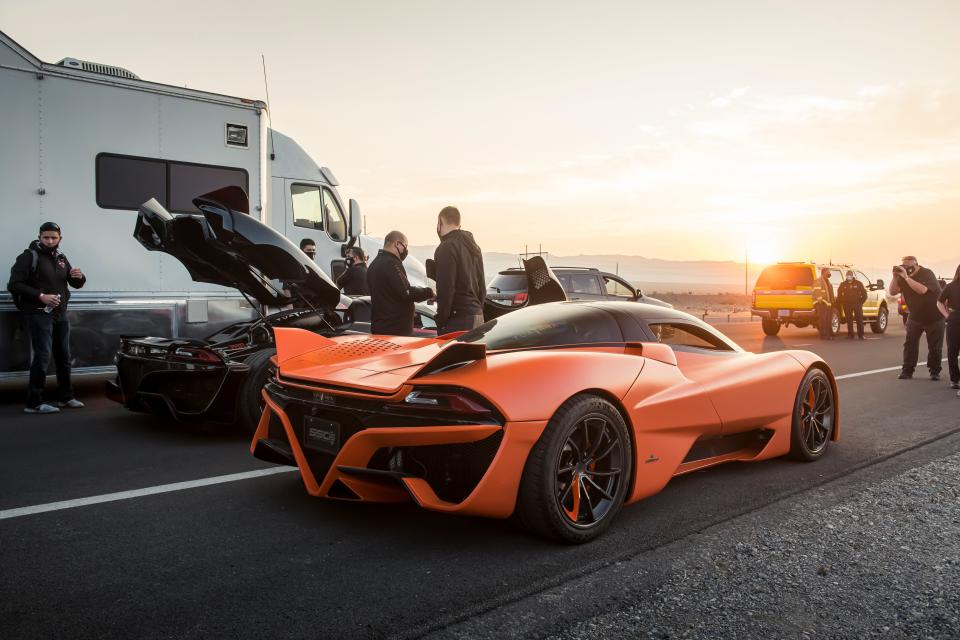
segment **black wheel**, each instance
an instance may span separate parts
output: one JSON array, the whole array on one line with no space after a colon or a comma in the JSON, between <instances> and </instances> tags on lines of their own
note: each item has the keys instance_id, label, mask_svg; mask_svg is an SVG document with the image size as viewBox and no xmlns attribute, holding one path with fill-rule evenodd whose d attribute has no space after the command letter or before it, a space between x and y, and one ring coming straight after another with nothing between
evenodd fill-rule
<instances>
[{"instance_id":1,"label":"black wheel","mask_svg":"<svg viewBox=\"0 0 960 640\"><path fill-rule=\"evenodd\" d=\"M881 305L879 309L877 319L870 324L871 331L874 333L881 334L885 332L887 328L889 315L886 305Z\"/></svg>"},{"instance_id":2,"label":"black wheel","mask_svg":"<svg viewBox=\"0 0 960 640\"><path fill-rule=\"evenodd\" d=\"M243 430L251 435L255 432L264 408L264 401L260 392L273 370L270 359L277 351L273 348L268 348L250 355L244 362L251 368L239 389L237 401L237 422Z\"/></svg>"},{"instance_id":3,"label":"black wheel","mask_svg":"<svg viewBox=\"0 0 960 640\"><path fill-rule=\"evenodd\" d=\"M831 334L834 336L838 336L841 331L841 319L839 311L835 308L831 308Z\"/></svg>"},{"instance_id":4,"label":"black wheel","mask_svg":"<svg viewBox=\"0 0 960 640\"><path fill-rule=\"evenodd\" d=\"M763 332L768 336L776 336L780 329L780 324L777 320L773 319L762 318L761 321Z\"/></svg>"},{"instance_id":5,"label":"black wheel","mask_svg":"<svg viewBox=\"0 0 960 640\"><path fill-rule=\"evenodd\" d=\"M792 424L790 457L801 461L814 461L823 456L832 435L836 417L836 403L832 386L829 377L823 370L814 368L809 370L800 384L795 401Z\"/></svg>"},{"instance_id":6,"label":"black wheel","mask_svg":"<svg viewBox=\"0 0 960 640\"><path fill-rule=\"evenodd\" d=\"M571 543L583 543L594 539L606 531L622 506L631 480L633 453L626 423L615 407L605 399L591 395L581 395L570 399L561 406L532 450L525 467L518 495L517 516L525 528L538 534Z\"/></svg>"}]
</instances>

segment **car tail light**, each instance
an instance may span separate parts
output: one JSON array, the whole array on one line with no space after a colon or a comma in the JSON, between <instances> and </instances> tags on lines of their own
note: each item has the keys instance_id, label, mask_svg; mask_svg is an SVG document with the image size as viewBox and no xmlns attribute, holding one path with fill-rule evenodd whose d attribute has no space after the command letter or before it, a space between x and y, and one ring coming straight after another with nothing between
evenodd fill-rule
<instances>
[{"instance_id":1,"label":"car tail light","mask_svg":"<svg viewBox=\"0 0 960 640\"><path fill-rule=\"evenodd\" d=\"M480 397L464 389L452 388L420 388L412 391L405 396L403 402L390 404L390 408L455 414L462 415L485 416L492 414L495 410L491 407Z\"/></svg>"},{"instance_id":2,"label":"car tail light","mask_svg":"<svg viewBox=\"0 0 960 640\"><path fill-rule=\"evenodd\" d=\"M528 292L519 292L514 295L513 300L513 305L521 305L527 302L528 298Z\"/></svg>"},{"instance_id":3,"label":"car tail light","mask_svg":"<svg viewBox=\"0 0 960 640\"><path fill-rule=\"evenodd\" d=\"M213 353L205 349L183 348L182 347L176 349L173 354L176 357L180 359L198 362L217 363L221 360Z\"/></svg>"}]
</instances>

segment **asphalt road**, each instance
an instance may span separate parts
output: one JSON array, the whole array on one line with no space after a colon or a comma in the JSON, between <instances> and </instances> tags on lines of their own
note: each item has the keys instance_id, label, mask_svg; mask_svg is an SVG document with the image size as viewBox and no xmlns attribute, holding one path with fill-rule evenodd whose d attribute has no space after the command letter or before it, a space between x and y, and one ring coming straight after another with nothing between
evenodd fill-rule
<instances>
[{"instance_id":1,"label":"asphalt road","mask_svg":"<svg viewBox=\"0 0 960 640\"><path fill-rule=\"evenodd\" d=\"M718 523L773 505L785 497L844 482L856 470L931 450L960 428L960 402L945 382L930 382L921 366L913 381L898 381L894 370L841 380L842 439L816 464L781 461L727 465L675 479L660 495L624 509L605 538L578 548L543 542L505 522L440 515L409 507L343 503L309 498L295 472L53 511L0 519L0 637L9 638L411 637L435 632L585 575L601 575L619 561L634 559ZM18 508L266 468L248 455L246 438L223 429L187 427L124 410L101 397L96 385L79 383L78 394L89 407L52 416L25 416L17 392L0 393L0 515ZM802 348L820 353L840 376L897 366L903 333L897 321L887 334L861 341L820 342L812 329L787 329L776 338L764 338L757 323L718 326L750 351ZM548 614L554 621L575 613L560 608Z\"/></svg>"}]
</instances>

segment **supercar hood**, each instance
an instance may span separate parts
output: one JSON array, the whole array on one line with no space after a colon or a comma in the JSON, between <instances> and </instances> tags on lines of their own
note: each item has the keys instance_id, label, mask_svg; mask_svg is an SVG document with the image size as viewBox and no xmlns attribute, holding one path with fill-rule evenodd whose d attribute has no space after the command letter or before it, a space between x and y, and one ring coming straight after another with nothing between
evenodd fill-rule
<instances>
[{"instance_id":1,"label":"supercar hood","mask_svg":"<svg viewBox=\"0 0 960 640\"><path fill-rule=\"evenodd\" d=\"M321 269L291 242L273 229L253 218L247 213L246 196L239 187L229 187L196 198L193 202L201 214L171 214L153 198L141 206L133 235L147 250L164 252L178 259L187 269L193 280L235 288L266 305L279 306L300 300L314 307L327 310L334 309L340 300L340 292ZM283 296L282 289L285 285L291 292L291 297Z\"/></svg>"}]
</instances>

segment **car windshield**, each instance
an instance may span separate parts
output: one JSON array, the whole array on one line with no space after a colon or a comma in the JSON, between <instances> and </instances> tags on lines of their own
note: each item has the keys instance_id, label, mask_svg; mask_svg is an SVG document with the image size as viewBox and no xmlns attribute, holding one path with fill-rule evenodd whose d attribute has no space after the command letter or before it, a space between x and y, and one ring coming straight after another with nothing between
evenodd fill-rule
<instances>
[{"instance_id":1,"label":"car windshield","mask_svg":"<svg viewBox=\"0 0 960 640\"><path fill-rule=\"evenodd\" d=\"M489 289L496 289L502 292L507 291L525 291L527 287L527 282L525 273L500 273L492 280L488 286Z\"/></svg>"},{"instance_id":2,"label":"car windshield","mask_svg":"<svg viewBox=\"0 0 960 640\"><path fill-rule=\"evenodd\" d=\"M799 286L813 286L813 274L810 266L798 265L776 265L768 267L762 272L757 281L756 286L782 290L795 288Z\"/></svg>"},{"instance_id":3,"label":"car windshield","mask_svg":"<svg viewBox=\"0 0 960 640\"><path fill-rule=\"evenodd\" d=\"M461 342L475 342L485 344L488 350L496 350L612 342L616 343L623 342L623 336L614 317L604 310L586 305L562 303L551 303L521 309L485 323L456 339Z\"/></svg>"}]
</instances>

